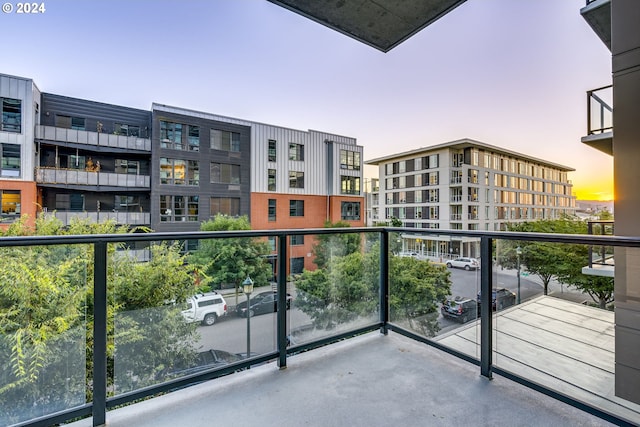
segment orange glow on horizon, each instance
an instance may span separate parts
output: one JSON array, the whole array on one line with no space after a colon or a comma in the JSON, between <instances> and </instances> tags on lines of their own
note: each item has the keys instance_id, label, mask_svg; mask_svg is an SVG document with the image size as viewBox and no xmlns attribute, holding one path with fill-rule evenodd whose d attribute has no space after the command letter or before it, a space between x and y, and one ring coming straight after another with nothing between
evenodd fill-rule
<instances>
[{"instance_id":1,"label":"orange glow on horizon","mask_svg":"<svg viewBox=\"0 0 640 427\"><path fill-rule=\"evenodd\" d=\"M597 191L602 189L580 188L582 189L574 189L574 194L578 200L583 200L606 201L610 201L614 200L613 192L603 191Z\"/></svg>"}]
</instances>

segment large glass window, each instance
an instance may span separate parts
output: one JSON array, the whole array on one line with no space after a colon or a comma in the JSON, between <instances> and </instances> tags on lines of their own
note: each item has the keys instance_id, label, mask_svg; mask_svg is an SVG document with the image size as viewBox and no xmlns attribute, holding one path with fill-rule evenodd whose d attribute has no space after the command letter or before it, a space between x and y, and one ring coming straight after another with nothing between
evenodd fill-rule
<instances>
[{"instance_id":1,"label":"large glass window","mask_svg":"<svg viewBox=\"0 0 640 427\"><path fill-rule=\"evenodd\" d=\"M116 123L114 126L114 133L118 135L130 136L139 137L140 135L140 127L138 126L126 124Z\"/></svg>"},{"instance_id":2,"label":"large glass window","mask_svg":"<svg viewBox=\"0 0 640 427\"><path fill-rule=\"evenodd\" d=\"M160 158L160 184L179 185L199 185L199 163L196 161L180 159Z\"/></svg>"},{"instance_id":3,"label":"large glass window","mask_svg":"<svg viewBox=\"0 0 640 427\"><path fill-rule=\"evenodd\" d=\"M19 177L21 173L20 145L2 143L0 146L0 176L7 177Z\"/></svg>"},{"instance_id":4,"label":"large glass window","mask_svg":"<svg viewBox=\"0 0 640 427\"><path fill-rule=\"evenodd\" d=\"M115 195L114 205L114 209L117 211L132 212L141 211L141 205L139 196L124 195Z\"/></svg>"},{"instance_id":5,"label":"large glass window","mask_svg":"<svg viewBox=\"0 0 640 427\"><path fill-rule=\"evenodd\" d=\"M178 196L160 195L160 213L161 221L166 222L198 221L199 196Z\"/></svg>"},{"instance_id":6,"label":"large glass window","mask_svg":"<svg viewBox=\"0 0 640 427\"><path fill-rule=\"evenodd\" d=\"M291 143L289 145L289 160L304 161L304 145L301 144Z\"/></svg>"},{"instance_id":7,"label":"large glass window","mask_svg":"<svg viewBox=\"0 0 640 427\"><path fill-rule=\"evenodd\" d=\"M211 129L211 148L217 150L233 152L240 152L240 133L228 131L219 130Z\"/></svg>"},{"instance_id":8,"label":"large glass window","mask_svg":"<svg viewBox=\"0 0 640 427\"><path fill-rule=\"evenodd\" d=\"M213 218L218 213L232 216L240 216L240 198L224 197L211 197L211 205L210 213Z\"/></svg>"},{"instance_id":9,"label":"large glass window","mask_svg":"<svg viewBox=\"0 0 640 427\"><path fill-rule=\"evenodd\" d=\"M78 130L85 130L85 118L76 117L61 115L56 115L55 119L55 123L56 127L71 129Z\"/></svg>"},{"instance_id":10,"label":"large glass window","mask_svg":"<svg viewBox=\"0 0 640 427\"><path fill-rule=\"evenodd\" d=\"M20 216L21 210L21 195L20 191L14 190L0 190L0 197L1 213L0 218L2 218L2 222L11 222L15 220Z\"/></svg>"},{"instance_id":11,"label":"large glass window","mask_svg":"<svg viewBox=\"0 0 640 427\"><path fill-rule=\"evenodd\" d=\"M360 202L341 202L341 220L360 220Z\"/></svg>"},{"instance_id":12,"label":"large glass window","mask_svg":"<svg viewBox=\"0 0 640 427\"><path fill-rule=\"evenodd\" d=\"M179 123L176 123L164 121L160 121L160 140L161 148L167 148L181 150L185 149L182 139L183 125Z\"/></svg>"},{"instance_id":13,"label":"large glass window","mask_svg":"<svg viewBox=\"0 0 640 427\"><path fill-rule=\"evenodd\" d=\"M291 235L290 238L290 245L293 246L300 245L304 245L304 235Z\"/></svg>"},{"instance_id":14,"label":"large glass window","mask_svg":"<svg viewBox=\"0 0 640 427\"><path fill-rule=\"evenodd\" d=\"M268 161L271 162L275 162L277 158L277 144L276 140L268 140Z\"/></svg>"},{"instance_id":15,"label":"large glass window","mask_svg":"<svg viewBox=\"0 0 640 427\"><path fill-rule=\"evenodd\" d=\"M360 195L360 177L345 176L341 176L341 194L353 194Z\"/></svg>"},{"instance_id":16,"label":"large glass window","mask_svg":"<svg viewBox=\"0 0 640 427\"><path fill-rule=\"evenodd\" d=\"M9 98L0 98L0 109L1 114L0 131L21 133L21 100Z\"/></svg>"},{"instance_id":17,"label":"large glass window","mask_svg":"<svg viewBox=\"0 0 640 427\"><path fill-rule=\"evenodd\" d=\"M188 125L188 147L190 151L199 151L200 139L200 131L199 126L194 126Z\"/></svg>"},{"instance_id":18,"label":"large glass window","mask_svg":"<svg viewBox=\"0 0 640 427\"><path fill-rule=\"evenodd\" d=\"M290 216L295 217L300 217L304 216L304 200L290 200Z\"/></svg>"},{"instance_id":19,"label":"large glass window","mask_svg":"<svg viewBox=\"0 0 640 427\"><path fill-rule=\"evenodd\" d=\"M289 171L289 187L292 188L304 188L304 172L293 171Z\"/></svg>"},{"instance_id":20,"label":"large glass window","mask_svg":"<svg viewBox=\"0 0 640 427\"><path fill-rule=\"evenodd\" d=\"M340 150L341 169L356 170L360 170L360 153L355 151L345 150Z\"/></svg>"},{"instance_id":21,"label":"large glass window","mask_svg":"<svg viewBox=\"0 0 640 427\"><path fill-rule=\"evenodd\" d=\"M219 163L211 163L211 183L236 184L240 184L240 166L236 165Z\"/></svg>"}]
</instances>

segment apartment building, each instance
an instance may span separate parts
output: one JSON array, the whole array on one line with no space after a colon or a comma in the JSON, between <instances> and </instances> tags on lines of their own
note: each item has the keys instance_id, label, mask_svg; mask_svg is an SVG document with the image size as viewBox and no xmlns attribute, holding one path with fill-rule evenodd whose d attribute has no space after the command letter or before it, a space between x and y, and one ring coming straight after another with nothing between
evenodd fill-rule
<instances>
[{"instance_id":1,"label":"apartment building","mask_svg":"<svg viewBox=\"0 0 640 427\"><path fill-rule=\"evenodd\" d=\"M31 79L0 74L0 228L5 228L18 219L22 215L27 215L32 221L35 217L37 210L36 184L34 178L34 130L39 121L40 97L40 91Z\"/></svg>"},{"instance_id":2,"label":"apartment building","mask_svg":"<svg viewBox=\"0 0 640 427\"><path fill-rule=\"evenodd\" d=\"M253 229L281 229L323 227L325 221L335 222L344 221L353 226L364 226L364 199L361 187L363 148L352 138L312 130L303 131L251 121L153 103L153 125L152 228L159 230L198 230L201 222L220 213L231 215L248 215ZM289 273L301 272L303 268L314 268L312 253L313 239L298 236L290 241L291 261ZM271 243L275 250L275 238Z\"/></svg>"},{"instance_id":3,"label":"apartment building","mask_svg":"<svg viewBox=\"0 0 640 427\"><path fill-rule=\"evenodd\" d=\"M575 212L575 198L572 194L572 185L566 174L575 169L470 139L463 139L365 161L364 163L379 166L379 193L372 192L372 200L379 202L371 207L372 220L385 222L393 218L399 219L407 228L469 230L505 230L507 223L557 218ZM405 235L404 248L435 256L475 256L479 253L477 243L437 237L432 240Z\"/></svg>"},{"instance_id":4,"label":"apartment building","mask_svg":"<svg viewBox=\"0 0 640 427\"><path fill-rule=\"evenodd\" d=\"M38 199L43 211L52 213L66 225L75 217L86 218L96 221L112 219L119 223L134 226L150 226L150 209L151 115L148 111L46 93L42 93L41 123L35 130L36 165L35 178L38 189Z\"/></svg>"}]
</instances>

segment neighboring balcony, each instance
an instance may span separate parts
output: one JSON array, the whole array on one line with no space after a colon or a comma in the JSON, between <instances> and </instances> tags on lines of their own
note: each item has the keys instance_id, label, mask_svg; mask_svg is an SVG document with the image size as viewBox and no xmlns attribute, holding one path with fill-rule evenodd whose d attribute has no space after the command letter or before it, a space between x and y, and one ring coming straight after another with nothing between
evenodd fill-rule
<instances>
[{"instance_id":1,"label":"neighboring balcony","mask_svg":"<svg viewBox=\"0 0 640 427\"><path fill-rule=\"evenodd\" d=\"M109 211L67 211L55 210L44 214L54 216L66 226L70 224L72 220L77 218L91 221L97 223L112 220L119 224L128 225L150 225L150 212L131 212Z\"/></svg>"},{"instance_id":2,"label":"neighboring balcony","mask_svg":"<svg viewBox=\"0 0 640 427\"><path fill-rule=\"evenodd\" d=\"M589 262L588 266L582 268L582 273L588 275L610 277L615 277L614 247L602 245L600 246L589 246ZM599 221L588 221L588 234L592 235L607 236L614 235L614 220L601 220Z\"/></svg>"},{"instance_id":3,"label":"neighboring balcony","mask_svg":"<svg viewBox=\"0 0 640 427\"><path fill-rule=\"evenodd\" d=\"M582 142L598 150L613 156L613 111L612 104L613 87L610 85L593 90L587 91L587 136L581 138Z\"/></svg>"},{"instance_id":4,"label":"neighboring balcony","mask_svg":"<svg viewBox=\"0 0 640 427\"><path fill-rule=\"evenodd\" d=\"M84 144L91 146L99 146L130 150L135 150L151 152L151 140L147 138L94 132L40 125L36 127L36 139L65 142L69 143Z\"/></svg>"},{"instance_id":5,"label":"neighboring balcony","mask_svg":"<svg viewBox=\"0 0 640 427\"><path fill-rule=\"evenodd\" d=\"M580 13L596 34L611 51L611 0L586 0L586 6L581 9Z\"/></svg>"},{"instance_id":6,"label":"neighboring balcony","mask_svg":"<svg viewBox=\"0 0 640 427\"><path fill-rule=\"evenodd\" d=\"M134 188L139 188L150 189L150 176L146 175L140 175L124 174L105 172L97 172L74 169L65 169L40 167L36 169L36 182L39 184L52 184L75 185L100 186Z\"/></svg>"}]
</instances>

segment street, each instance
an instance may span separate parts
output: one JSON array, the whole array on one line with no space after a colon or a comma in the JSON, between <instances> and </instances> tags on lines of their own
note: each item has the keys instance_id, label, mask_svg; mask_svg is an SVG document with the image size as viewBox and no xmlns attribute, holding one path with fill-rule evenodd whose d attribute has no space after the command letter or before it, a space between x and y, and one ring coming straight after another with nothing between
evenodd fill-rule
<instances>
[{"instance_id":1,"label":"street","mask_svg":"<svg viewBox=\"0 0 640 427\"><path fill-rule=\"evenodd\" d=\"M198 350L219 349L234 353L247 353L247 319L238 317L232 307L227 315L212 326L198 326L200 337L198 344ZM253 316L250 320L251 335L250 346L250 352L260 354L276 350L276 317L275 313ZM461 269L450 269L452 282L451 291L452 296L458 296L470 298L476 300L480 285L480 270L468 271ZM497 269L494 273L494 287L504 287L517 294L517 277L515 271ZM287 320L288 334L293 330L309 325L311 321L307 315L296 308L294 299L291 309L287 311ZM541 285L527 276L522 274L520 290L522 301L541 295L543 290ZM454 320L443 318L440 314L438 320L442 333L461 325ZM228 302L234 301L230 297Z\"/></svg>"}]
</instances>

